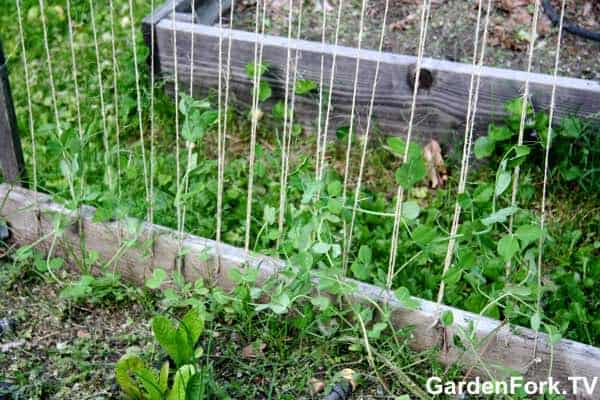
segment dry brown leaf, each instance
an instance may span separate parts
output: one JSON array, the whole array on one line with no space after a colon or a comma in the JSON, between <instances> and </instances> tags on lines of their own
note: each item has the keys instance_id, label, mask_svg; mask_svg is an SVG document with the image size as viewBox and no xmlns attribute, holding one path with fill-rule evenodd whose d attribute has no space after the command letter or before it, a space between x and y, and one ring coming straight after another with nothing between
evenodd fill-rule
<instances>
[{"instance_id":1,"label":"dry brown leaf","mask_svg":"<svg viewBox=\"0 0 600 400\"><path fill-rule=\"evenodd\" d=\"M259 342L254 342L249 344L242 349L242 356L245 358L256 358L263 355L263 353L266 347L265 343L261 341L257 341Z\"/></svg>"},{"instance_id":2,"label":"dry brown leaf","mask_svg":"<svg viewBox=\"0 0 600 400\"><path fill-rule=\"evenodd\" d=\"M318 379L313 377L309 380L310 386L310 391L312 396L316 396L314 395L321 393L325 388L325 383Z\"/></svg>"},{"instance_id":3,"label":"dry brown leaf","mask_svg":"<svg viewBox=\"0 0 600 400\"><path fill-rule=\"evenodd\" d=\"M417 20L417 15L413 13L409 14L405 17L395 22L390 25L390 29L393 31L400 30L404 30L410 26L413 22Z\"/></svg>"},{"instance_id":4,"label":"dry brown leaf","mask_svg":"<svg viewBox=\"0 0 600 400\"><path fill-rule=\"evenodd\" d=\"M585 17L589 16L591 12L592 8L592 3L588 1L588 2L585 3L582 11L582 15Z\"/></svg>"},{"instance_id":5,"label":"dry brown leaf","mask_svg":"<svg viewBox=\"0 0 600 400\"><path fill-rule=\"evenodd\" d=\"M442 187L448 178L447 171L442 155L441 148L438 142L432 139L423 149L423 156L425 160L426 166L431 187L434 188Z\"/></svg>"},{"instance_id":6,"label":"dry brown leaf","mask_svg":"<svg viewBox=\"0 0 600 400\"><path fill-rule=\"evenodd\" d=\"M530 4L531 0L502 0L498 3L497 7L503 10L508 12L512 12L516 9L521 8L525 8Z\"/></svg>"}]
</instances>

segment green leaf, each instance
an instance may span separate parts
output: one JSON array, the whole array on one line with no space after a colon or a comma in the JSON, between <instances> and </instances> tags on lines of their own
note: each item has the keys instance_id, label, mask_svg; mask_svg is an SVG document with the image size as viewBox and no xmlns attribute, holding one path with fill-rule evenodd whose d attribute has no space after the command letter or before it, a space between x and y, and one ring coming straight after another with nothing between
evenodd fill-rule
<instances>
[{"instance_id":1,"label":"green leaf","mask_svg":"<svg viewBox=\"0 0 600 400\"><path fill-rule=\"evenodd\" d=\"M257 71L259 76L262 76L269 68L269 64L265 63L260 64L250 63L246 65L246 69L247 75L250 80L253 80L256 69L256 66L259 66L258 71Z\"/></svg>"},{"instance_id":2,"label":"green leaf","mask_svg":"<svg viewBox=\"0 0 600 400\"><path fill-rule=\"evenodd\" d=\"M502 223L506 221L508 217L515 214L520 208L514 207L506 207L495 212L491 214L487 217L482 219L482 223L487 226L492 225L496 223Z\"/></svg>"},{"instance_id":3,"label":"green leaf","mask_svg":"<svg viewBox=\"0 0 600 400\"><path fill-rule=\"evenodd\" d=\"M560 135L564 137L575 139L579 138L581 136L583 129L580 120L570 117L566 117L561 120L560 127Z\"/></svg>"},{"instance_id":4,"label":"green leaf","mask_svg":"<svg viewBox=\"0 0 600 400\"><path fill-rule=\"evenodd\" d=\"M411 297L409 290L405 287L401 287L394 291L394 293L398 301L402 304L401 305L408 309L413 310L417 309L419 306L419 301Z\"/></svg>"},{"instance_id":5,"label":"green leaf","mask_svg":"<svg viewBox=\"0 0 600 400\"><path fill-rule=\"evenodd\" d=\"M182 335L185 335L187 343L191 351L190 350L191 355L204 329L204 320L200 314L196 309L192 308L186 313L181 321L178 329L178 333L182 331Z\"/></svg>"},{"instance_id":6,"label":"green leaf","mask_svg":"<svg viewBox=\"0 0 600 400\"><path fill-rule=\"evenodd\" d=\"M134 354L128 353L121 357L117 363L115 369L115 380L125 394L132 399L143 399L141 391L133 377L136 373L144 368L144 364L140 357Z\"/></svg>"},{"instance_id":7,"label":"green leaf","mask_svg":"<svg viewBox=\"0 0 600 400\"><path fill-rule=\"evenodd\" d=\"M412 237L415 242L421 247L425 247L431 243L432 241L436 239L437 235L437 231L434 227L427 225L420 225L413 230Z\"/></svg>"},{"instance_id":8,"label":"green leaf","mask_svg":"<svg viewBox=\"0 0 600 400\"><path fill-rule=\"evenodd\" d=\"M331 302L329 298L324 296L316 296L318 297L311 298L311 304L316 307L321 311L325 310L330 306Z\"/></svg>"},{"instance_id":9,"label":"green leaf","mask_svg":"<svg viewBox=\"0 0 600 400\"><path fill-rule=\"evenodd\" d=\"M167 360L162 364L159 375L159 385L163 393L167 391L168 387L169 367L170 369L169 361Z\"/></svg>"},{"instance_id":10,"label":"green leaf","mask_svg":"<svg viewBox=\"0 0 600 400\"><path fill-rule=\"evenodd\" d=\"M186 394L185 398L188 400L202 400L206 398L206 391L208 383L207 380L202 372L197 372L190 378L186 386Z\"/></svg>"},{"instance_id":11,"label":"green leaf","mask_svg":"<svg viewBox=\"0 0 600 400\"><path fill-rule=\"evenodd\" d=\"M272 94L272 90L271 86L268 81L262 80L261 81L259 87L259 92L258 96L260 101L263 102L270 98Z\"/></svg>"},{"instance_id":12,"label":"green leaf","mask_svg":"<svg viewBox=\"0 0 600 400\"><path fill-rule=\"evenodd\" d=\"M275 208L268 205L264 205L263 217L264 224L271 225L275 223L276 214L276 210Z\"/></svg>"},{"instance_id":13,"label":"green leaf","mask_svg":"<svg viewBox=\"0 0 600 400\"><path fill-rule=\"evenodd\" d=\"M401 186L406 190L410 189L417 183L424 179L426 175L426 169L424 161L422 157L410 159L406 162L400 166L400 167L396 172L396 177L397 183Z\"/></svg>"},{"instance_id":14,"label":"green leaf","mask_svg":"<svg viewBox=\"0 0 600 400\"><path fill-rule=\"evenodd\" d=\"M387 143L390 148L395 154L403 157L405 153L406 149L406 142L404 139L397 137L390 137L387 139ZM408 149L408 160L422 158L423 150L421 146L415 142L411 142Z\"/></svg>"},{"instance_id":15,"label":"green leaf","mask_svg":"<svg viewBox=\"0 0 600 400\"><path fill-rule=\"evenodd\" d=\"M482 136L477 139L474 145L474 153L477 159L482 159L490 156L493 152L495 148L495 143L490 137L486 136Z\"/></svg>"},{"instance_id":16,"label":"green leaf","mask_svg":"<svg viewBox=\"0 0 600 400\"><path fill-rule=\"evenodd\" d=\"M541 324L541 320L542 320L541 316L539 312L536 312L531 316L530 321L531 328L535 331L539 331Z\"/></svg>"},{"instance_id":17,"label":"green leaf","mask_svg":"<svg viewBox=\"0 0 600 400\"><path fill-rule=\"evenodd\" d=\"M367 334L367 336L371 339L379 339L381 335L382 332L387 328L387 324L383 322L379 322L374 324Z\"/></svg>"},{"instance_id":18,"label":"green leaf","mask_svg":"<svg viewBox=\"0 0 600 400\"><path fill-rule=\"evenodd\" d=\"M501 195L509 186L511 182L512 176L510 172L506 171L501 171L497 177L495 187L495 196L497 197Z\"/></svg>"},{"instance_id":19,"label":"green leaf","mask_svg":"<svg viewBox=\"0 0 600 400\"><path fill-rule=\"evenodd\" d=\"M163 349L175 363L177 365L182 365L183 361L179 350L176 338L176 329L171 321L165 316L160 315L153 318L152 323L152 330L157 341Z\"/></svg>"},{"instance_id":20,"label":"green leaf","mask_svg":"<svg viewBox=\"0 0 600 400\"><path fill-rule=\"evenodd\" d=\"M162 400L163 395L165 391L162 390L159 383L159 379L156 373L152 371L147 368L144 368L136 372L136 375L141 382L144 388L145 392L144 398L150 400Z\"/></svg>"},{"instance_id":21,"label":"green leaf","mask_svg":"<svg viewBox=\"0 0 600 400\"><path fill-rule=\"evenodd\" d=\"M491 200L494 193L494 187L490 184L482 184L477 187L473 193L473 201L476 203L486 203Z\"/></svg>"},{"instance_id":22,"label":"green leaf","mask_svg":"<svg viewBox=\"0 0 600 400\"><path fill-rule=\"evenodd\" d=\"M301 95L307 94L308 93L316 89L318 85L315 81L309 80L302 80L302 79L296 81L296 94Z\"/></svg>"},{"instance_id":23,"label":"green leaf","mask_svg":"<svg viewBox=\"0 0 600 400\"><path fill-rule=\"evenodd\" d=\"M92 275L83 275L79 280L62 289L59 296L63 299L70 299L77 300L88 296L92 292L92 288L91 286L95 279Z\"/></svg>"},{"instance_id":24,"label":"green leaf","mask_svg":"<svg viewBox=\"0 0 600 400\"><path fill-rule=\"evenodd\" d=\"M151 289L158 289L167 277L167 273L162 269L160 268L156 268L153 272L151 278L147 279L145 283L146 287L147 287Z\"/></svg>"},{"instance_id":25,"label":"green leaf","mask_svg":"<svg viewBox=\"0 0 600 400\"><path fill-rule=\"evenodd\" d=\"M353 262L350 268L354 276L358 279L362 281L368 281L371 276L371 272L369 268L369 265L363 264L362 262L356 261L354 262Z\"/></svg>"},{"instance_id":26,"label":"green leaf","mask_svg":"<svg viewBox=\"0 0 600 400\"><path fill-rule=\"evenodd\" d=\"M441 315L441 322L444 327L449 327L453 324L454 320L452 311L448 310L445 310Z\"/></svg>"},{"instance_id":27,"label":"green leaf","mask_svg":"<svg viewBox=\"0 0 600 400\"><path fill-rule=\"evenodd\" d=\"M372 259L372 251L370 247L366 245L361 245L361 246L358 253L358 260L359 260L363 263L370 263Z\"/></svg>"},{"instance_id":28,"label":"green leaf","mask_svg":"<svg viewBox=\"0 0 600 400\"><path fill-rule=\"evenodd\" d=\"M166 400L186 400L186 391L188 383L192 377L196 373L194 366L189 364L183 366L179 368L174 377L173 386Z\"/></svg>"},{"instance_id":29,"label":"green leaf","mask_svg":"<svg viewBox=\"0 0 600 400\"><path fill-rule=\"evenodd\" d=\"M291 303L290 299L287 293L283 292L278 296L273 298L269 306L274 313L280 315L286 313Z\"/></svg>"},{"instance_id":30,"label":"green leaf","mask_svg":"<svg viewBox=\"0 0 600 400\"><path fill-rule=\"evenodd\" d=\"M324 254L328 252L331 246L330 244L319 242L320 243L316 243L312 248L313 252L317 254Z\"/></svg>"},{"instance_id":31,"label":"green leaf","mask_svg":"<svg viewBox=\"0 0 600 400\"><path fill-rule=\"evenodd\" d=\"M402 216L408 220L413 220L417 219L420 213L420 208L417 202L415 201L407 201L402 204Z\"/></svg>"},{"instance_id":32,"label":"green leaf","mask_svg":"<svg viewBox=\"0 0 600 400\"><path fill-rule=\"evenodd\" d=\"M491 123L488 129L488 135L490 140L495 142L503 141L511 138L515 133L505 126L497 126Z\"/></svg>"},{"instance_id":33,"label":"green leaf","mask_svg":"<svg viewBox=\"0 0 600 400\"><path fill-rule=\"evenodd\" d=\"M519 242L514 235L506 235L500 239L497 245L497 250L499 255L503 257L505 261L510 260L520 249Z\"/></svg>"},{"instance_id":34,"label":"green leaf","mask_svg":"<svg viewBox=\"0 0 600 400\"><path fill-rule=\"evenodd\" d=\"M515 235L521 242L522 249L526 247L531 243L539 240L542 235L542 231L540 227L536 225L523 225L516 230Z\"/></svg>"},{"instance_id":35,"label":"green leaf","mask_svg":"<svg viewBox=\"0 0 600 400\"><path fill-rule=\"evenodd\" d=\"M283 120L285 116L285 107L283 101L279 101L273 106L272 111L272 115L274 119L279 120Z\"/></svg>"},{"instance_id":36,"label":"green leaf","mask_svg":"<svg viewBox=\"0 0 600 400\"><path fill-rule=\"evenodd\" d=\"M327 191L329 195L335 197L335 196L339 196L342 192L342 183L338 180L334 180L330 182L329 182L327 186Z\"/></svg>"}]
</instances>

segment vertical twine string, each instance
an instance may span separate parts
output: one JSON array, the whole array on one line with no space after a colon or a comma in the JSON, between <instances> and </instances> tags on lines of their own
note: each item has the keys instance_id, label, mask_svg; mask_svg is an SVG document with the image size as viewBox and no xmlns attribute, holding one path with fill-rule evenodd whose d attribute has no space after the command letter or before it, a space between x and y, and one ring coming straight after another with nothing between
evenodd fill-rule
<instances>
[{"instance_id":1,"label":"vertical twine string","mask_svg":"<svg viewBox=\"0 0 600 400\"><path fill-rule=\"evenodd\" d=\"M389 8L389 0L385 1L383 18L378 49L378 57L376 63L369 108L366 127L364 135L359 169L359 173L357 178L352 209L351 221L348 233L348 244L345 253L345 260L343 264L345 269L347 268L347 261L348 263L347 253L352 245L353 233L361 188L370 134L371 124L373 116L374 104L379 76L381 60L383 52L383 46Z\"/></svg>"},{"instance_id":2,"label":"vertical twine string","mask_svg":"<svg viewBox=\"0 0 600 400\"><path fill-rule=\"evenodd\" d=\"M296 42L295 47L294 70L292 82L291 108L289 111L289 124L288 120L289 74L290 66L291 50L290 41L292 32L293 20L293 0L289 0L289 7L290 9L288 19L288 47L286 67L286 72L284 110L284 121L282 139L281 174L280 175L280 193L277 242L276 247L279 248L282 239L285 215L287 196L287 185L289 170L289 158L293 128L295 104L296 87L299 56L299 50ZM300 39L302 25L303 3L304 2L300 1L299 8L298 22L296 36L296 40Z\"/></svg>"},{"instance_id":3,"label":"vertical twine string","mask_svg":"<svg viewBox=\"0 0 600 400\"><path fill-rule=\"evenodd\" d=\"M356 54L356 62L355 67L353 89L349 127L346 150L344 169L344 173L342 195L342 203L346 206L347 194L347 189L349 177L349 167L351 156L352 140L354 129L354 122L356 110L356 103L360 65L360 55L362 44L364 25L364 17L367 1L368 0L362 0L361 5L361 13L359 23L358 44ZM343 227L344 237L342 263L344 276L347 271L348 252L349 250L348 235L347 228L345 219L344 219Z\"/></svg>"},{"instance_id":4,"label":"vertical twine string","mask_svg":"<svg viewBox=\"0 0 600 400\"><path fill-rule=\"evenodd\" d=\"M410 144L414 121L414 117L416 108L416 101L420 78L420 73L424 50L424 46L427 35L431 5L431 0L423 0L420 24L420 35L416 66L411 109L406 139L405 149L403 157L403 164L408 160L408 151ZM402 210L402 206L404 194L404 189L399 184L396 195L396 203L394 215L394 223L391 242L387 277L386 282L386 288L391 289L394 273L397 254L400 222Z\"/></svg>"},{"instance_id":5,"label":"vertical twine string","mask_svg":"<svg viewBox=\"0 0 600 400\"><path fill-rule=\"evenodd\" d=\"M479 49L479 32L481 24L482 7L483 1L479 2L478 14L475 35L472 63L472 72L471 76L467 111L460 173L457 194L447 250L442 274L442 278L438 292L437 301L438 305L442 303L445 289L445 283L443 279L447 272L452 262L456 241L456 236L458 229L462 209L457 197L465 191L469 168L469 161L471 154L472 140L478 101L481 77L481 69L484 63L488 32L491 6L491 0L488 0L487 4L481 48L480 52ZM479 58L477 62L478 50L479 52Z\"/></svg>"},{"instance_id":6,"label":"vertical twine string","mask_svg":"<svg viewBox=\"0 0 600 400\"><path fill-rule=\"evenodd\" d=\"M540 4L540 0L535 0L535 4L529 40L527 72L522 100L521 115L518 136L518 146L523 145L523 140L529 101L529 93L530 75L532 67L533 56L537 35L537 27L539 15ZM514 168L512 184L511 206L516 208L517 200L518 184L520 173L520 166L518 165ZM506 264L506 277L508 278L512 269L510 259ZM513 229L513 218L512 214L509 218L509 232L512 233Z\"/></svg>"},{"instance_id":7,"label":"vertical twine string","mask_svg":"<svg viewBox=\"0 0 600 400\"><path fill-rule=\"evenodd\" d=\"M220 248L221 240L223 199L225 156L227 130L229 99L229 85L231 73L232 32L235 4L234 0L232 0L230 7L227 54L225 88L225 95L223 107L223 118L222 129L219 129L219 135L218 142L219 146L218 157L218 178L217 201L217 217L216 238L217 270L220 270ZM222 26L222 15L223 13L222 0L220 0L219 5L220 9L219 16L219 26ZM220 49L219 58L219 63L222 64L222 54ZM219 94L219 100L221 95Z\"/></svg>"},{"instance_id":8,"label":"vertical twine string","mask_svg":"<svg viewBox=\"0 0 600 400\"><path fill-rule=\"evenodd\" d=\"M131 30L132 49L133 55L135 79L136 95L136 101L138 121L138 125L140 137L141 152L143 168L144 182L146 198L146 204L150 204L151 201L150 196L148 169L145 148L145 142L143 125L141 101L140 80L140 76L138 64L136 30L135 22L133 11L134 9L132 0L129 0L128 4ZM149 215L149 209L147 212L147 218Z\"/></svg>"},{"instance_id":9,"label":"vertical twine string","mask_svg":"<svg viewBox=\"0 0 600 400\"><path fill-rule=\"evenodd\" d=\"M97 34L96 18L94 4L93 0L89 0L90 13L96 59L97 74L99 90L100 103L102 120L103 132L104 160L106 171L109 190L114 191L114 183L112 174L111 157L111 153L110 149L106 113L106 108L104 96L104 90L102 74L102 64L100 58L100 53Z\"/></svg>"},{"instance_id":10,"label":"vertical twine string","mask_svg":"<svg viewBox=\"0 0 600 400\"><path fill-rule=\"evenodd\" d=\"M566 0L562 0L557 42L556 47L550 107L549 114L548 129L546 141L544 161L544 174L542 190L542 199L540 209L541 213L540 220L540 226L541 234L538 245L537 272L537 285L536 306L537 314L541 316L542 276L543 251L545 236L545 229L547 193L549 164L549 158L552 140L552 125L555 111L558 70L560 59L560 52L566 5ZM534 354L534 360L537 349L538 336L536 335ZM549 366L550 370L548 375L551 376L551 371L552 365Z\"/></svg>"},{"instance_id":11,"label":"vertical twine string","mask_svg":"<svg viewBox=\"0 0 600 400\"><path fill-rule=\"evenodd\" d=\"M322 183L325 165L325 156L327 144L327 138L329 127L329 122L332 105L332 100L334 85L339 38L339 29L341 25L341 17L344 0L339 0L336 21L336 29L334 39L334 45L329 84L329 90L324 124L324 128L322 134L323 136L320 145L321 154L318 161L319 169L317 181ZM320 187L316 197L320 198ZM323 8L325 3L323 0Z\"/></svg>"},{"instance_id":12,"label":"vertical twine string","mask_svg":"<svg viewBox=\"0 0 600 400\"><path fill-rule=\"evenodd\" d=\"M323 99L324 67L326 26L327 16L326 0L322 0L321 4L322 6L322 15L321 38L320 74L319 81L319 102L318 109L317 132L317 137L315 157L315 179L319 179L321 145L325 143L326 138L322 138Z\"/></svg>"},{"instance_id":13,"label":"vertical twine string","mask_svg":"<svg viewBox=\"0 0 600 400\"><path fill-rule=\"evenodd\" d=\"M23 20L20 0L16 0L19 34L22 56L22 61L24 70L28 112L28 120L32 150L32 186L34 199L34 203L36 210L38 207L38 200L37 191L38 187L37 168L37 150L35 134L35 129L33 115L31 93L30 77L24 33L23 24Z\"/></svg>"},{"instance_id":14,"label":"vertical twine string","mask_svg":"<svg viewBox=\"0 0 600 400\"><path fill-rule=\"evenodd\" d=\"M256 144L257 128L259 116L259 110L258 106L260 85L262 76L262 63L264 43L258 32L258 25L260 13L260 0L257 0L257 11L255 31L256 42L255 43L253 85L253 103L251 113L251 139L250 146L247 197L244 249L247 253L249 251L250 243L251 223L252 215L252 205L254 178L254 169ZM261 36L265 31L266 19L267 11L266 13L267 0L264 0L263 4L261 28Z\"/></svg>"},{"instance_id":15,"label":"vertical twine string","mask_svg":"<svg viewBox=\"0 0 600 400\"><path fill-rule=\"evenodd\" d=\"M155 167L155 132L154 128L155 120L154 122L155 112L155 98L154 96L155 86L155 31L154 26L150 26L150 55L151 53L150 62L150 108L149 112L150 134L150 171L148 197L149 197L148 210L148 219L151 224L154 222L154 189ZM151 14L154 14L155 4L154 0L151 0Z\"/></svg>"},{"instance_id":16,"label":"vertical twine string","mask_svg":"<svg viewBox=\"0 0 600 400\"><path fill-rule=\"evenodd\" d=\"M115 135L116 157L116 167L117 171L116 176L116 185L119 198L121 197L121 189L120 180L121 174L120 151L120 142L119 101L118 78L118 65L116 52L115 35L115 28L114 21L115 17L113 0L109 0L109 6L111 22L111 50L113 69L113 100L115 124ZM132 25L133 21L131 21Z\"/></svg>"}]
</instances>

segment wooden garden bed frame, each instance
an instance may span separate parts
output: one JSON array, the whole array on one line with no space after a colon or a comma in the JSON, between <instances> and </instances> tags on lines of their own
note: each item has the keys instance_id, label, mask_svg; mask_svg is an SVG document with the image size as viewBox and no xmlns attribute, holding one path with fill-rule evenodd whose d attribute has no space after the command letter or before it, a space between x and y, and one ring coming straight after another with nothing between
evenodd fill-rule
<instances>
[{"instance_id":1,"label":"wooden garden bed frame","mask_svg":"<svg viewBox=\"0 0 600 400\"><path fill-rule=\"evenodd\" d=\"M392 321L396 327L412 326L414 330L410 343L418 351L438 347L442 348L440 358L443 363L450 364L458 361L467 366L474 366L475 373L483 378L489 378L481 367L482 363L499 379L506 378L508 370L537 382L547 380L552 357L552 378L566 384L569 377L582 376L590 380L600 376L600 349L570 340L563 339L553 347L549 345L548 336L523 327L511 326L490 318L416 298L421 305L415 310L408 310L402 306L393 293L372 285L345 279L359 288L352 297L352 301L361 302L367 298L390 307ZM125 239L130 239L125 223L121 221L98 223L93 222L94 207L82 207L78 212L67 209L51 200L50 196L6 184L0 184L0 217L9 224L12 244L23 246L36 242L38 250L47 251L53 239L55 214L59 214L69 221L63 234L56 238L55 251L72 264L81 256L81 249L98 252L100 259L106 262L119 252ZM217 262L217 247L215 241L187 234L179 235L175 230L144 222L137 242L151 241L150 251L146 251L133 247L123 253L116 263L118 270L125 279L141 284L151 276L154 268L164 268L169 274L176 267L180 246L184 249L183 272L186 279L193 280L202 277L227 290L233 287L229 272L232 268L256 268L259 272L258 286L262 285L266 279L285 266L285 262L269 257L247 253L242 249L224 244L219 244L220 270L215 269ZM454 325L444 330L437 325L440 313L449 309L454 316ZM463 334L472 327L482 346L476 350L470 347ZM591 396L582 395L569 397L581 399L597 399L600 394L600 383ZM455 334L466 344L466 351L455 345Z\"/></svg>"},{"instance_id":2,"label":"wooden garden bed frame","mask_svg":"<svg viewBox=\"0 0 600 400\"><path fill-rule=\"evenodd\" d=\"M263 61L270 65L265 78L273 89L273 99L264 106L268 110L277 99L283 99L288 48L292 49L292 60L298 50L298 78L319 82L322 59L324 67L324 83L328 86L333 56L337 55L330 121L330 133L340 126L347 126L351 108L356 61L360 57L360 69L357 94L355 125L359 132L364 129L373 86L376 61L381 60L374 110L374 120L382 133L405 136L411 107L416 57L367 50L293 39L213 26L218 20L219 0L195 0L200 6L194 15L183 11L191 9L190 0L169 0L143 21L144 36L149 48L154 31L154 46L150 56L154 58L155 71L171 82L167 87L171 94L176 53L180 91L187 92L189 88L191 52L191 37L194 36L194 94L200 96L218 89L219 43L221 36L223 79L226 75L227 53L229 37L233 43L229 83L232 100L246 110L251 102L252 80L247 78L246 65L254 62L254 51L256 42L264 44ZM473 66L469 64L426 58L423 62L415 115L417 139L423 141L432 139L451 144L462 140ZM506 116L505 103L522 95L525 82L529 77L531 101L536 110L549 109L553 79L551 75L488 67L482 67L480 92L476 116L475 134L485 132L490 122L500 121ZM555 121L565 116L578 116L600 124L600 82L562 77L557 78ZM319 104L318 95L296 97L295 118L310 128L315 128ZM223 12L229 7L230 0L222 0ZM173 35L176 35L177 50L173 49ZM177 10L173 18L173 1Z\"/></svg>"}]
</instances>

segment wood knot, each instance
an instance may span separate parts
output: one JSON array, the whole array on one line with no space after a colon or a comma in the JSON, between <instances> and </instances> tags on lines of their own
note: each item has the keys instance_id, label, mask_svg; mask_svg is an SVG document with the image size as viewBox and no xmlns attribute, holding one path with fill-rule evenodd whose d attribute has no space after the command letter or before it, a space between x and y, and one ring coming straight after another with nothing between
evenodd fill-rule
<instances>
[{"instance_id":1,"label":"wood knot","mask_svg":"<svg viewBox=\"0 0 600 400\"><path fill-rule=\"evenodd\" d=\"M435 78L433 73L429 69L421 67L419 73L419 77L418 90L426 90L430 89L433 85ZM414 87L416 75L416 65L414 64L409 66L407 76L407 83L410 88L414 90Z\"/></svg>"}]
</instances>

